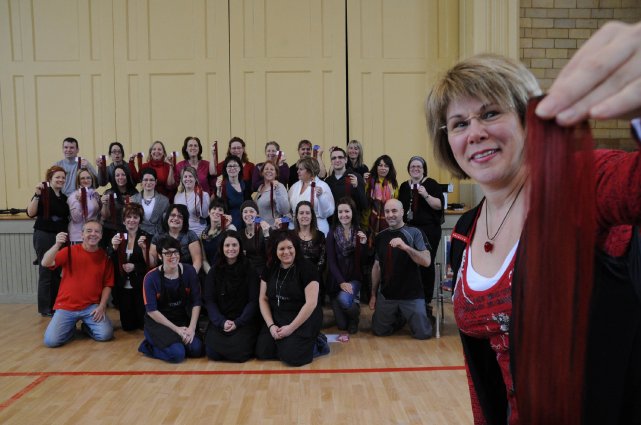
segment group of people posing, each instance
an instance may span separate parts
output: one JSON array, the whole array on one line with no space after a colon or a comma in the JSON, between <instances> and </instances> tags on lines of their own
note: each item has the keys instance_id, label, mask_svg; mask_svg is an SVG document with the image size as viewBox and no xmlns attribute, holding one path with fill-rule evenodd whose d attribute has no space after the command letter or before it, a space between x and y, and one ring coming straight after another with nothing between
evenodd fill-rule
<instances>
[{"instance_id":1,"label":"group of people posing","mask_svg":"<svg viewBox=\"0 0 641 425\"><path fill-rule=\"evenodd\" d=\"M93 166L79 155L78 141L69 137L62 142L65 158L49 168L28 205L28 216L35 217L34 246L39 260L38 310L42 316L53 316L45 334L46 346L59 346L74 336L77 321L82 321L81 330L96 340L110 340L114 331L105 310L110 298L118 308L123 330L143 329L145 337L138 350L146 355L172 362L205 354L213 360L240 361L277 358L291 365L304 365L330 350L322 331L322 304L331 306L338 329L352 333L358 332L361 300L373 308L372 330L375 335L389 335L408 323L412 336L419 339L431 338L433 319L430 303L434 287L433 258L439 244L444 204L440 184L427 176L427 162L420 156L411 157L406 167L411 178L399 185L393 161L387 154L376 159L371 170L363 163L363 145L352 139L345 148L330 147L330 167L323 165L323 149L304 139L298 145L299 159L290 167L277 142L265 144L265 160L255 165L248 160L244 141L236 136L229 141L226 157L219 162L217 142L209 149L210 160L203 159L203 145L197 137L187 137L183 142L181 162L158 140L151 145L146 163L141 152L126 159L123 145L116 141L109 145L110 165L102 155ZM97 188L109 186L101 195Z\"/></svg>"}]
</instances>

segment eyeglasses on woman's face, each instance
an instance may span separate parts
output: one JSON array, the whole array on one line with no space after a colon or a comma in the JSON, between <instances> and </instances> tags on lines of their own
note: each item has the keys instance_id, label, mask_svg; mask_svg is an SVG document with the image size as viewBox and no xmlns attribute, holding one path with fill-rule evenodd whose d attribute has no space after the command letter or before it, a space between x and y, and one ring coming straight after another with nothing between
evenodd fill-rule
<instances>
[{"instance_id":1,"label":"eyeglasses on woman's face","mask_svg":"<svg viewBox=\"0 0 641 425\"><path fill-rule=\"evenodd\" d=\"M179 256L180 252L177 250L173 249L171 250L167 250L162 252L162 255L167 258L175 257Z\"/></svg>"}]
</instances>

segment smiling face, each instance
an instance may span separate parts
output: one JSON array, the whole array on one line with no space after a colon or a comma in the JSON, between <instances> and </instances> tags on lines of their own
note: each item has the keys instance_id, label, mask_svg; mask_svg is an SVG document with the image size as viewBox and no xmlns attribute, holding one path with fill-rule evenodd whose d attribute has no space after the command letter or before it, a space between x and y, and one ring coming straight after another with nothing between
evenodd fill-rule
<instances>
[{"instance_id":1,"label":"smiling face","mask_svg":"<svg viewBox=\"0 0 641 425\"><path fill-rule=\"evenodd\" d=\"M244 148L242 144L238 141L233 141L235 142L232 142L229 148L231 155L241 158L244 152Z\"/></svg>"},{"instance_id":2,"label":"smiling face","mask_svg":"<svg viewBox=\"0 0 641 425\"><path fill-rule=\"evenodd\" d=\"M180 251L174 248L167 249L163 249L161 252L162 260L165 271L173 271L177 268L180 261Z\"/></svg>"},{"instance_id":3,"label":"smiling face","mask_svg":"<svg viewBox=\"0 0 641 425\"><path fill-rule=\"evenodd\" d=\"M223 245L223 253L229 265L235 263L238 258L240 251L240 245L238 240L233 237L229 236L224 239Z\"/></svg>"},{"instance_id":4,"label":"smiling face","mask_svg":"<svg viewBox=\"0 0 641 425\"><path fill-rule=\"evenodd\" d=\"M410 163L409 168L409 173L411 178L415 181L417 181L423 178L423 174L424 170L423 163L419 160L414 160Z\"/></svg>"},{"instance_id":5,"label":"smiling face","mask_svg":"<svg viewBox=\"0 0 641 425\"><path fill-rule=\"evenodd\" d=\"M114 179L116 183L119 187L125 187L127 183L127 178L126 174L123 169L119 168L116 168L114 172Z\"/></svg>"},{"instance_id":6,"label":"smiling face","mask_svg":"<svg viewBox=\"0 0 641 425\"><path fill-rule=\"evenodd\" d=\"M339 150L336 150L332 152L330 157L332 166L336 171L341 172L345 170L347 158L343 152Z\"/></svg>"},{"instance_id":7,"label":"smiling face","mask_svg":"<svg viewBox=\"0 0 641 425\"><path fill-rule=\"evenodd\" d=\"M403 226L403 216L404 210L403 210L401 202L395 199L390 199L385 203L384 210L385 218L388 224L391 229L397 229Z\"/></svg>"},{"instance_id":8,"label":"smiling face","mask_svg":"<svg viewBox=\"0 0 641 425\"><path fill-rule=\"evenodd\" d=\"M299 224L299 226L307 226L311 225L312 217L311 208L307 205L301 205L298 209L297 215L296 218Z\"/></svg>"},{"instance_id":9,"label":"smiling face","mask_svg":"<svg viewBox=\"0 0 641 425\"><path fill-rule=\"evenodd\" d=\"M209 216L212 223L219 224L221 220L221 217L224 213L224 209L219 207L214 207L209 210Z\"/></svg>"},{"instance_id":10,"label":"smiling face","mask_svg":"<svg viewBox=\"0 0 641 425\"><path fill-rule=\"evenodd\" d=\"M63 143L63 153L66 159L70 159L69 160L74 158L78 155L79 149L76 143L66 141L64 142Z\"/></svg>"},{"instance_id":11,"label":"smiling face","mask_svg":"<svg viewBox=\"0 0 641 425\"><path fill-rule=\"evenodd\" d=\"M278 148L273 144L268 144L266 147L265 151L266 159L272 161L276 161L277 156L278 152Z\"/></svg>"},{"instance_id":12,"label":"smiling face","mask_svg":"<svg viewBox=\"0 0 641 425\"><path fill-rule=\"evenodd\" d=\"M197 141L193 139L189 139L187 143L186 149L188 154L190 158L197 158L200 153L200 148Z\"/></svg>"},{"instance_id":13,"label":"smiling face","mask_svg":"<svg viewBox=\"0 0 641 425\"><path fill-rule=\"evenodd\" d=\"M298 150L299 158L301 159L305 158L313 156L312 155L312 145L310 144L302 144L300 148Z\"/></svg>"},{"instance_id":14,"label":"smiling face","mask_svg":"<svg viewBox=\"0 0 641 425\"><path fill-rule=\"evenodd\" d=\"M162 144L161 144L157 142L152 145L150 154L152 159L157 161L164 160L166 154Z\"/></svg>"},{"instance_id":15,"label":"smiling face","mask_svg":"<svg viewBox=\"0 0 641 425\"><path fill-rule=\"evenodd\" d=\"M286 268L292 265L294 262L296 254L295 248L292 241L286 239L278 243L276 250L276 254L282 266Z\"/></svg>"},{"instance_id":16,"label":"smiling face","mask_svg":"<svg viewBox=\"0 0 641 425\"><path fill-rule=\"evenodd\" d=\"M91 221L86 223L83 227L82 231L82 235L83 247L93 249L97 248L100 241L102 237L102 227L99 223Z\"/></svg>"},{"instance_id":17,"label":"smiling face","mask_svg":"<svg viewBox=\"0 0 641 425\"><path fill-rule=\"evenodd\" d=\"M195 186L196 179L192 172L187 170L184 170L182 174L182 183L185 189L189 191L193 190Z\"/></svg>"},{"instance_id":18,"label":"smiling face","mask_svg":"<svg viewBox=\"0 0 641 425\"><path fill-rule=\"evenodd\" d=\"M524 147L525 133L515 112L503 109L496 105L486 105L478 99L466 98L451 103L447 110L447 129L459 128L457 134L448 131L448 140L455 159L466 174L482 185L499 187L509 184L523 168L524 162Z\"/></svg>"},{"instance_id":19,"label":"smiling face","mask_svg":"<svg viewBox=\"0 0 641 425\"><path fill-rule=\"evenodd\" d=\"M180 211L177 209L172 209L169 215L168 221L168 225L169 229L174 231L178 231L182 230L184 218Z\"/></svg>"},{"instance_id":20,"label":"smiling face","mask_svg":"<svg viewBox=\"0 0 641 425\"><path fill-rule=\"evenodd\" d=\"M263 167L262 174L265 182L268 183L273 182L276 178L276 169L274 165L270 163L266 163Z\"/></svg>"},{"instance_id":21,"label":"smiling face","mask_svg":"<svg viewBox=\"0 0 641 425\"><path fill-rule=\"evenodd\" d=\"M155 190L156 184L156 179L153 175L149 174L143 174L141 183L144 190L150 192Z\"/></svg>"},{"instance_id":22,"label":"smiling face","mask_svg":"<svg viewBox=\"0 0 641 425\"><path fill-rule=\"evenodd\" d=\"M354 161L358 158L360 151L359 147L355 144L350 144L348 147L347 151L348 157L349 159Z\"/></svg>"},{"instance_id":23,"label":"smiling face","mask_svg":"<svg viewBox=\"0 0 641 425\"><path fill-rule=\"evenodd\" d=\"M93 186L93 179L92 174L85 170L82 170L78 176L79 187L89 188Z\"/></svg>"},{"instance_id":24,"label":"smiling face","mask_svg":"<svg viewBox=\"0 0 641 425\"><path fill-rule=\"evenodd\" d=\"M124 223L126 228L128 232L136 232L139 226L141 219L140 215L134 214L128 214L124 219Z\"/></svg>"},{"instance_id":25,"label":"smiling face","mask_svg":"<svg viewBox=\"0 0 641 425\"><path fill-rule=\"evenodd\" d=\"M61 171L54 172L49 182L52 188L57 190L61 190L63 188L66 181L66 176L65 172Z\"/></svg>"},{"instance_id":26,"label":"smiling face","mask_svg":"<svg viewBox=\"0 0 641 425\"><path fill-rule=\"evenodd\" d=\"M337 206L338 214L338 218L340 223L345 226L350 225L351 225L353 214L351 207L347 204L341 204Z\"/></svg>"},{"instance_id":27,"label":"smiling face","mask_svg":"<svg viewBox=\"0 0 641 425\"><path fill-rule=\"evenodd\" d=\"M254 221L257 215L258 215L256 210L252 207L245 207L242 211L241 213L243 221L247 226L253 226Z\"/></svg>"},{"instance_id":28,"label":"smiling face","mask_svg":"<svg viewBox=\"0 0 641 425\"><path fill-rule=\"evenodd\" d=\"M227 164L226 166L226 170L227 174L230 178L236 178L238 177L241 170L241 164L234 160L230 160Z\"/></svg>"}]
</instances>

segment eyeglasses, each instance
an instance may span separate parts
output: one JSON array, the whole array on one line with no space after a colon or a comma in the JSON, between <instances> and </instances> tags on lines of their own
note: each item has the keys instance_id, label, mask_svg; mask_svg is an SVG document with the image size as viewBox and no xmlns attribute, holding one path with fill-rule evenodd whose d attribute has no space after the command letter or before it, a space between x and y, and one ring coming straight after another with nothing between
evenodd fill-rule
<instances>
[{"instance_id":1,"label":"eyeglasses","mask_svg":"<svg viewBox=\"0 0 641 425\"><path fill-rule=\"evenodd\" d=\"M229 166L228 164L226 168L229 169L239 168L239 166L235 164L230 164Z\"/></svg>"},{"instance_id":2,"label":"eyeglasses","mask_svg":"<svg viewBox=\"0 0 641 425\"><path fill-rule=\"evenodd\" d=\"M147 179L142 179L143 184L144 183L148 183L155 182L156 180L152 178L145 178Z\"/></svg>"},{"instance_id":3,"label":"eyeglasses","mask_svg":"<svg viewBox=\"0 0 641 425\"><path fill-rule=\"evenodd\" d=\"M345 156L335 156L337 157L332 157L329 159L334 160L340 160L345 159Z\"/></svg>"},{"instance_id":4,"label":"eyeglasses","mask_svg":"<svg viewBox=\"0 0 641 425\"><path fill-rule=\"evenodd\" d=\"M169 217L172 218L176 219L177 218L182 220L183 218L182 214L178 214L175 213L171 214L170 213Z\"/></svg>"},{"instance_id":5,"label":"eyeglasses","mask_svg":"<svg viewBox=\"0 0 641 425\"><path fill-rule=\"evenodd\" d=\"M479 123L486 127L494 124L506 115L506 111L504 111L499 108L493 108L480 112L481 113L471 115L465 119L453 118L445 125L439 128L444 131L449 135L457 136L466 133L473 119L477 119Z\"/></svg>"},{"instance_id":6,"label":"eyeglasses","mask_svg":"<svg viewBox=\"0 0 641 425\"><path fill-rule=\"evenodd\" d=\"M177 250L170 250L162 252L162 255L167 258L168 258L181 255L179 254L181 253Z\"/></svg>"}]
</instances>

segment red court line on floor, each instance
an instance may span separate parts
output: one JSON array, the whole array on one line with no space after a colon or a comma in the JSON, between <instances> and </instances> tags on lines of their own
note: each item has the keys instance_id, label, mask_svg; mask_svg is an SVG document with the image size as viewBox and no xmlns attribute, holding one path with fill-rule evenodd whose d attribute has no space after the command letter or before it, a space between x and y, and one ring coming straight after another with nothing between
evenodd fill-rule
<instances>
[{"instance_id":1,"label":"red court line on floor","mask_svg":"<svg viewBox=\"0 0 641 425\"><path fill-rule=\"evenodd\" d=\"M70 371L34 372L0 372L0 377L33 376L42 376L46 377L53 376L124 376L165 375L169 376L192 375L291 375L316 374L343 374L366 373L420 372L451 371L465 370L464 366L431 366L427 367L373 368L335 369L311 369L307 370L295 369L269 370L228 370L212 371L206 370L184 371L161 371L157 370L139 371L80 371L76 372Z\"/></svg>"},{"instance_id":2,"label":"red court line on floor","mask_svg":"<svg viewBox=\"0 0 641 425\"><path fill-rule=\"evenodd\" d=\"M47 379L49 376L47 373L38 377L37 379L15 394L7 400L0 404L0 411L8 407L16 401L23 397L25 395Z\"/></svg>"}]
</instances>

